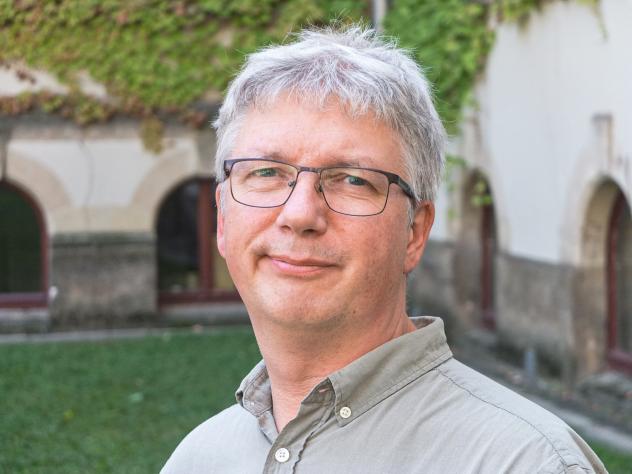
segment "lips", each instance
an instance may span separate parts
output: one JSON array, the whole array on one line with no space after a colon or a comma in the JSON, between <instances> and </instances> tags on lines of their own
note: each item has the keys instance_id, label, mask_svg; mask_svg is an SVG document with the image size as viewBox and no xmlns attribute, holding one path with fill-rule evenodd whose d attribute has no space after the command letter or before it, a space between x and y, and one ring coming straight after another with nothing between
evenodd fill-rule
<instances>
[{"instance_id":1,"label":"lips","mask_svg":"<svg viewBox=\"0 0 632 474\"><path fill-rule=\"evenodd\" d=\"M331 262L322 259L306 258L301 258L282 255L267 255L266 258L278 272L289 275L298 276L305 276L317 274L329 269L331 269L336 265Z\"/></svg>"},{"instance_id":2,"label":"lips","mask_svg":"<svg viewBox=\"0 0 632 474\"><path fill-rule=\"evenodd\" d=\"M274 260L286 263L291 265L298 266L308 266L327 267L334 266L334 264L325 260L310 258L299 258L281 255L268 255L268 257Z\"/></svg>"}]
</instances>

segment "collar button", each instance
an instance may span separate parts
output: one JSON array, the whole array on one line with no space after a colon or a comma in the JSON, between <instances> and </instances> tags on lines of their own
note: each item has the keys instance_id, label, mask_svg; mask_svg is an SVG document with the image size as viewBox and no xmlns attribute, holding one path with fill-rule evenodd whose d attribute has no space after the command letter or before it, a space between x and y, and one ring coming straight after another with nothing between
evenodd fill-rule
<instances>
[{"instance_id":1,"label":"collar button","mask_svg":"<svg viewBox=\"0 0 632 474\"><path fill-rule=\"evenodd\" d=\"M350 408L346 406L345 406L340 409L339 414L343 419L348 419L351 415L352 413Z\"/></svg>"}]
</instances>

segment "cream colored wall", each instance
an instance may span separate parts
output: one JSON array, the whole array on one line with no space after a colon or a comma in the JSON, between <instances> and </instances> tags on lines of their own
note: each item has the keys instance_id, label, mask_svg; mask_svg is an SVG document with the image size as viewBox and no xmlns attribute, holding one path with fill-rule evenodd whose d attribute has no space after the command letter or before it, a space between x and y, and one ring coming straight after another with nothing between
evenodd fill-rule
<instances>
[{"instance_id":1,"label":"cream colored wall","mask_svg":"<svg viewBox=\"0 0 632 474\"><path fill-rule=\"evenodd\" d=\"M167 193L178 184L191 177L211 175L213 149L199 151L198 132L182 129L169 133L164 141L164 150L159 154L153 154L145 149L135 129L131 126L122 130L101 127L98 133L90 132L80 133L76 130L69 134L50 126L45 133L35 128L14 130L7 149L6 177L32 193L45 212L49 233L98 232L153 232L157 209Z\"/></svg>"},{"instance_id":2,"label":"cream colored wall","mask_svg":"<svg viewBox=\"0 0 632 474\"><path fill-rule=\"evenodd\" d=\"M605 176L615 180L632 202L632 0L601 0L597 11L575 1L553 2L531 17L526 26L509 23L499 26L495 45L489 57L485 72L476 89L477 108L467 111L462 134L452 144L455 151L466 159L470 167L480 169L487 174L494 194L501 250L516 256L547 262L577 264L581 261L581 237L582 225L589 201ZM445 193L438 203L438 221L432 235L437 240L453 240L457 234L458 219L448 220L448 209L458 209L459 193Z\"/></svg>"}]
</instances>

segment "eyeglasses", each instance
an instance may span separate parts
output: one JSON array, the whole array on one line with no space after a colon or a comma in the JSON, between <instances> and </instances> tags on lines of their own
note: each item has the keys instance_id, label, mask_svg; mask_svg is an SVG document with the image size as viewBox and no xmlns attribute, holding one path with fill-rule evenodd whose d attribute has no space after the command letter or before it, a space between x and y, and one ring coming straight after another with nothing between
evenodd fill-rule
<instances>
[{"instance_id":1,"label":"eyeglasses","mask_svg":"<svg viewBox=\"0 0 632 474\"><path fill-rule=\"evenodd\" d=\"M388 199L390 184L397 184L409 198L414 199L412 188L397 174L375 169L355 167L326 167L320 168L297 166L271 159L249 158L225 160L224 170L230 182L231 195L238 202L244 205L261 208L270 208L282 206L288 201L296 185L300 172L311 172L319 174L319 182L316 190L322 193L328 207L338 213L353 216L369 216L379 214L384 210Z\"/></svg>"}]
</instances>

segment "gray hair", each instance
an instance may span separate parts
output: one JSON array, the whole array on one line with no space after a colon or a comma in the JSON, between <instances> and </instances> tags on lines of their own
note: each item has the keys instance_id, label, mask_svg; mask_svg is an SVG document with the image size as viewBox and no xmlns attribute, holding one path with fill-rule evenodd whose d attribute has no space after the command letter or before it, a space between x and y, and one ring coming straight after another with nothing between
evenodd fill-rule
<instances>
[{"instance_id":1,"label":"gray hair","mask_svg":"<svg viewBox=\"0 0 632 474\"><path fill-rule=\"evenodd\" d=\"M402 152L407 175L417 201L434 200L441 177L444 158L445 130L432 103L429 87L422 70L411 57L410 53L397 47L394 41L379 37L373 30L355 25L344 28L331 27L304 30L297 35L297 41L289 44L268 47L250 55L240 72L231 84L214 125L217 131L216 177L219 183L225 179L223 164L230 155L242 120L250 108L262 109L273 103L283 93L302 101L306 98L324 107L329 98L335 97L342 103L350 116L355 117L371 112L381 121L397 132L401 140Z\"/></svg>"}]
</instances>

